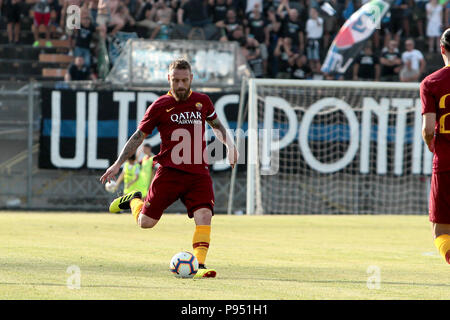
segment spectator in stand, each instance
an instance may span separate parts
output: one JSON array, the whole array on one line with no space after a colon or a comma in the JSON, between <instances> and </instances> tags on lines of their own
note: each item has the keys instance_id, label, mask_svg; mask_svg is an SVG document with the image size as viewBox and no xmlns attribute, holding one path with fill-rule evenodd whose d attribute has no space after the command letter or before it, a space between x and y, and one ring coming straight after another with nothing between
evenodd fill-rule
<instances>
[{"instance_id":1,"label":"spectator in stand","mask_svg":"<svg viewBox=\"0 0 450 320\"><path fill-rule=\"evenodd\" d=\"M414 3L412 17L413 26L414 24L417 28L418 35L417 40L423 40L425 35L424 28L424 24L426 17L426 11L425 7L427 3L430 0L414 0Z\"/></svg>"},{"instance_id":2,"label":"spectator in stand","mask_svg":"<svg viewBox=\"0 0 450 320\"><path fill-rule=\"evenodd\" d=\"M179 0L170 0L170 2L169 6L172 10L174 14L172 16L172 20L171 22L175 24L177 23L177 15L178 9L179 9L181 5Z\"/></svg>"},{"instance_id":3,"label":"spectator in stand","mask_svg":"<svg viewBox=\"0 0 450 320\"><path fill-rule=\"evenodd\" d=\"M169 24L172 20L175 13L172 8L167 5L166 1L162 0L157 0L155 3L155 19L156 23L158 23L163 20Z\"/></svg>"},{"instance_id":4,"label":"spectator in stand","mask_svg":"<svg viewBox=\"0 0 450 320\"><path fill-rule=\"evenodd\" d=\"M183 4L182 4L178 10L177 15L177 20L179 25L181 25L176 27L182 32L187 34L188 39L192 34L198 34L202 38L206 40L216 39L220 38L218 33L219 29L212 23L212 20L209 16L208 4L206 0L188 0Z\"/></svg>"},{"instance_id":5,"label":"spectator in stand","mask_svg":"<svg viewBox=\"0 0 450 320\"><path fill-rule=\"evenodd\" d=\"M285 79L290 78L292 70L295 60L299 55L298 51L296 51L292 46L292 40L287 37L285 38L279 38L277 45L274 52L274 56L278 58L278 72L276 76L277 78L281 78Z\"/></svg>"},{"instance_id":6,"label":"spectator in stand","mask_svg":"<svg viewBox=\"0 0 450 320\"><path fill-rule=\"evenodd\" d=\"M391 21L391 15L390 11L388 11L381 20L380 23L380 28L377 28L374 32L373 37L373 41L375 49L377 50L381 47L383 48L388 46L388 44L392 37L391 36L390 26L391 24L390 19Z\"/></svg>"},{"instance_id":7,"label":"spectator in stand","mask_svg":"<svg viewBox=\"0 0 450 320\"><path fill-rule=\"evenodd\" d=\"M421 76L425 70L426 63L423 54L418 50L414 48L415 43L413 39L410 38L405 41L405 45L406 51L402 53L402 60L403 66L400 72L400 81L405 82L416 82L420 80Z\"/></svg>"},{"instance_id":8,"label":"spectator in stand","mask_svg":"<svg viewBox=\"0 0 450 320\"><path fill-rule=\"evenodd\" d=\"M49 26L50 20L50 7L47 0L38 0L38 2L34 5L33 9L34 21L32 25L32 29L34 37L33 47L39 47L39 29L42 24L45 29L45 40L46 38L45 47L52 47L52 44L50 40L50 30Z\"/></svg>"},{"instance_id":9,"label":"spectator in stand","mask_svg":"<svg viewBox=\"0 0 450 320\"><path fill-rule=\"evenodd\" d=\"M171 38L172 27L173 28L171 20L172 15L170 14L162 14L158 15L157 13L158 18L157 25L155 29L153 31L149 39L168 40Z\"/></svg>"},{"instance_id":10,"label":"spectator in stand","mask_svg":"<svg viewBox=\"0 0 450 320\"><path fill-rule=\"evenodd\" d=\"M326 50L329 47L334 37L334 36L339 30L337 23L338 21L336 13L332 15L329 14L325 12L323 12L324 25L323 46ZM337 1L335 0L329 0L328 3L335 11L337 6Z\"/></svg>"},{"instance_id":11,"label":"spectator in stand","mask_svg":"<svg viewBox=\"0 0 450 320\"><path fill-rule=\"evenodd\" d=\"M137 15L139 7L139 3L138 0L121 0L122 4L126 7L128 12L133 19ZM165 1L163 1L164 3L165 5Z\"/></svg>"},{"instance_id":12,"label":"spectator in stand","mask_svg":"<svg viewBox=\"0 0 450 320\"><path fill-rule=\"evenodd\" d=\"M369 81L379 81L380 77L380 66L378 56L374 54L370 45L367 45L364 49L362 53L356 58L353 68L353 80L358 81L356 80Z\"/></svg>"},{"instance_id":13,"label":"spectator in stand","mask_svg":"<svg viewBox=\"0 0 450 320\"><path fill-rule=\"evenodd\" d=\"M266 33L266 45L269 47L273 47L273 49L274 49L277 44L278 40L278 38L282 36L283 34L282 26L283 26L281 17L278 15L273 7L272 7L267 10L267 23L265 31ZM269 50L269 51L273 51L274 50Z\"/></svg>"},{"instance_id":14,"label":"spectator in stand","mask_svg":"<svg viewBox=\"0 0 450 320\"><path fill-rule=\"evenodd\" d=\"M436 51L440 51L440 38L442 31L441 32L442 27L443 13L443 6L437 2L439 0L431 0L426 4L427 26L426 31L426 35L428 39L428 47L429 53L435 52L435 45L436 47Z\"/></svg>"},{"instance_id":15,"label":"spectator in stand","mask_svg":"<svg viewBox=\"0 0 450 320\"><path fill-rule=\"evenodd\" d=\"M414 4L414 0L403 0L402 3L403 16L402 20L403 30L404 30L403 37L407 38L411 37L411 33L410 28L411 30L410 22L412 19L413 10Z\"/></svg>"},{"instance_id":16,"label":"spectator in stand","mask_svg":"<svg viewBox=\"0 0 450 320\"><path fill-rule=\"evenodd\" d=\"M291 38L293 47L298 48L296 49L303 54L305 46L304 43L304 25L299 18L299 14L297 9L289 9L286 17L283 22L283 37L287 37Z\"/></svg>"},{"instance_id":17,"label":"spectator in stand","mask_svg":"<svg viewBox=\"0 0 450 320\"><path fill-rule=\"evenodd\" d=\"M79 56L75 57L74 62L70 64L68 68L64 78L66 82L74 81L78 81L95 80L95 78L88 67L84 64L84 60L82 56Z\"/></svg>"},{"instance_id":18,"label":"spectator in stand","mask_svg":"<svg viewBox=\"0 0 450 320\"><path fill-rule=\"evenodd\" d=\"M187 0L178 10L177 14L178 20L179 25L185 24L189 25L193 27L198 27L202 28L213 22L208 15L208 4L203 0Z\"/></svg>"},{"instance_id":19,"label":"spectator in stand","mask_svg":"<svg viewBox=\"0 0 450 320\"><path fill-rule=\"evenodd\" d=\"M450 1L447 1L444 8L444 29L448 29L450 26Z\"/></svg>"},{"instance_id":20,"label":"spectator in stand","mask_svg":"<svg viewBox=\"0 0 450 320\"><path fill-rule=\"evenodd\" d=\"M264 61L261 55L260 44L255 38L251 37L247 37L245 44L242 48L242 52L254 74L254 77L258 78L262 78L265 76Z\"/></svg>"},{"instance_id":21,"label":"spectator in stand","mask_svg":"<svg viewBox=\"0 0 450 320\"><path fill-rule=\"evenodd\" d=\"M383 48L380 60L381 66L381 81L399 81L399 74L402 64L401 56L399 51L397 42L395 40L391 40L387 47Z\"/></svg>"},{"instance_id":22,"label":"spectator in stand","mask_svg":"<svg viewBox=\"0 0 450 320\"><path fill-rule=\"evenodd\" d=\"M242 28L242 24L238 21L236 13L234 9L229 9L226 14L226 18L227 19L216 22L216 27L218 27L222 29L222 36L221 41L232 41L234 37L232 35L234 31L240 27Z\"/></svg>"},{"instance_id":23,"label":"spectator in stand","mask_svg":"<svg viewBox=\"0 0 450 320\"><path fill-rule=\"evenodd\" d=\"M291 9L289 5L289 0L281 0L276 8L277 8L277 11L276 11L279 17L280 16L282 19L286 18L287 15L289 10Z\"/></svg>"},{"instance_id":24,"label":"spectator in stand","mask_svg":"<svg viewBox=\"0 0 450 320\"><path fill-rule=\"evenodd\" d=\"M149 38L154 39L165 40L170 39L173 27L172 19L175 14L171 7L167 6L166 2L162 0L157 0L153 7L150 11L149 21L147 21L147 25L152 31Z\"/></svg>"},{"instance_id":25,"label":"spectator in stand","mask_svg":"<svg viewBox=\"0 0 450 320\"><path fill-rule=\"evenodd\" d=\"M254 8L253 11L248 14L246 32L246 37L253 37L258 43L260 47L260 59L262 59L264 67L264 74L266 74L267 70L268 49L266 45L267 42L266 37L267 36L266 29L266 22L262 15L262 14L259 8L259 4L257 3Z\"/></svg>"},{"instance_id":26,"label":"spectator in stand","mask_svg":"<svg viewBox=\"0 0 450 320\"><path fill-rule=\"evenodd\" d=\"M57 38L63 34L63 31L60 26L61 12L62 8L58 1L59 0L48 0L48 1L50 8L50 20L49 25L51 38Z\"/></svg>"},{"instance_id":27,"label":"spectator in stand","mask_svg":"<svg viewBox=\"0 0 450 320\"><path fill-rule=\"evenodd\" d=\"M266 13L267 13L268 10L272 8L273 9L274 9L278 8L281 2L281 0L264 0L263 3L263 12Z\"/></svg>"},{"instance_id":28,"label":"spectator in stand","mask_svg":"<svg viewBox=\"0 0 450 320\"><path fill-rule=\"evenodd\" d=\"M407 6L404 0L395 0L391 6L390 12L391 14L389 27L388 28L389 32L389 36L386 41L393 39L400 43L400 39L404 31L404 15L405 15L404 11Z\"/></svg>"},{"instance_id":29,"label":"spectator in stand","mask_svg":"<svg viewBox=\"0 0 450 320\"><path fill-rule=\"evenodd\" d=\"M7 29L8 41L11 45L12 43L16 44L20 41L20 24L21 16L20 18L21 12L21 0L4 0L0 0L0 9L4 9L5 16L7 21Z\"/></svg>"},{"instance_id":30,"label":"spectator in stand","mask_svg":"<svg viewBox=\"0 0 450 320\"><path fill-rule=\"evenodd\" d=\"M152 0L145 0L142 4L137 14L136 18L137 22L136 21L136 26L146 28L148 31L148 35L149 37L151 33L157 26L157 24L154 19L155 15L156 8L155 7Z\"/></svg>"},{"instance_id":31,"label":"spectator in stand","mask_svg":"<svg viewBox=\"0 0 450 320\"><path fill-rule=\"evenodd\" d=\"M208 0L209 10L210 14L209 14L211 18L212 16L212 21L215 25L218 21L222 21L225 20L227 12L231 7L233 2L232 0Z\"/></svg>"},{"instance_id":32,"label":"spectator in stand","mask_svg":"<svg viewBox=\"0 0 450 320\"><path fill-rule=\"evenodd\" d=\"M106 35L113 36L124 28L127 23L134 25L135 23L134 19L130 16L127 8L118 0L108 0L105 6L103 0L100 4L99 2L97 18L98 29L102 38L106 38Z\"/></svg>"},{"instance_id":33,"label":"spectator in stand","mask_svg":"<svg viewBox=\"0 0 450 320\"><path fill-rule=\"evenodd\" d=\"M321 44L323 33L323 20L318 14L318 10L313 7L310 10L310 14L309 18L306 23L306 32L307 42L306 47L307 57L310 62L313 73L320 73Z\"/></svg>"},{"instance_id":34,"label":"spectator in stand","mask_svg":"<svg viewBox=\"0 0 450 320\"><path fill-rule=\"evenodd\" d=\"M266 22L259 8L259 4L256 4L254 8L248 15L246 21L246 35L248 36L250 35L256 39L260 43L266 43Z\"/></svg>"},{"instance_id":35,"label":"spectator in stand","mask_svg":"<svg viewBox=\"0 0 450 320\"><path fill-rule=\"evenodd\" d=\"M267 70L271 77L276 77L278 70L278 59L274 55L274 51L277 45L279 39L282 35L282 25L281 18L277 14L274 8L270 7L267 11L267 21L268 23L266 29L266 46L268 49L268 70Z\"/></svg>"},{"instance_id":36,"label":"spectator in stand","mask_svg":"<svg viewBox=\"0 0 450 320\"><path fill-rule=\"evenodd\" d=\"M263 5L263 1L261 0L246 0L246 7L244 17L248 15L248 14L254 10L255 6L256 4L258 9L262 14ZM288 0L284 0L286 1Z\"/></svg>"},{"instance_id":37,"label":"spectator in stand","mask_svg":"<svg viewBox=\"0 0 450 320\"><path fill-rule=\"evenodd\" d=\"M291 71L291 78L301 80L306 79L310 79L312 76L312 71L308 64L306 55L301 55L296 58L296 59Z\"/></svg>"},{"instance_id":38,"label":"spectator in stand","mask_svg":"<svg viewBox=\"0 0 450 320\"><path fill-rule=\"evenodd\" d=\"M127 4L121 0L120 0L120 4L118 10L118 15L119 15L124 19L125 23L124 27L120 31L127 32L136 32L136 23L135 19L133 15L130 11Z\"/></svg>"},{"instance_id":39,"label":"spectator in stand","mask_svg":"<svg viewBox=\"0 0 450 320\"><path fill-rule=\"evenodd\" d=\"M95 26L97 25L96 22L98 10L98 6L99 0L85 0L88 4L89 16L90 14L91 21Z\"/></svg>"},{"instance_id":40,"label":"spectator in stand","mask_svg":"<svg viewBox=\"0 0 450 320\"><path fill-rule=\"evenodd\" d=\"M90 48L93 37L96 31L96 28L92 22L89 13L84 13L81 17L80 29L75 29L73 35L72 39L72 44L74 56L82 56L85 64L87 68L91 68L91 50Z\"/></svg>"}]
</instances>

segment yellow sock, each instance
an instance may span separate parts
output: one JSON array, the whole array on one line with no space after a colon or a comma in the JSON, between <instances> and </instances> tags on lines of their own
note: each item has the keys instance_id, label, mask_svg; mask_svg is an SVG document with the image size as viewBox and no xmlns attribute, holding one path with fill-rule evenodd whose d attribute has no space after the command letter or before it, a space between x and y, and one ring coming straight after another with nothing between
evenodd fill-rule
<instances>
[{"instance_id":1,"label":"yellow sock","mask_svg":"<svg viewBox=\"0 0 450 320\"><path fill-rule=\"evenodd\" d=\"M205 262L210 242L210 238L211 226L209 225L197 225L193 236L193 244L194 254L197 258L199 264L204 264Z\"/></svg>"},{"instance_id":2,"label":"yellow sock","mask_svg":"<svg viewBox=\"0 0 450 320\"><path fill-rule=\"evenodd\" d=\"M144 203L141 199L137 198L135 198L130 201L130 206L132 214L136 221L137 222L141 209Z\"/></svg>"},{"instance_id":3,"label":"yellow sock","mask_svg":"<svg viewBox=\"0 0 450 320\"><path fill-rule=\"evenodd\" d=\"M444 234L437 237L434 241L434 243L441 255L446 261L446 262L450 264L450 235L448 234Z\"/></svg>"}]
</instances>

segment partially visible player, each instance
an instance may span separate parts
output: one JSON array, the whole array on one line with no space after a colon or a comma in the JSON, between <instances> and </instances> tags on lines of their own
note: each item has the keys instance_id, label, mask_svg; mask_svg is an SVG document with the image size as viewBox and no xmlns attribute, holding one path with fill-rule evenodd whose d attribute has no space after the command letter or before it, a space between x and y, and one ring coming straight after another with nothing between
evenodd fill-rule
<instances>
[{"instance_id":1,"label":"partially visible player","mask_svg":"<svg viewBox=\"0 0 450 320\"><path fill-rule=\"evenodd\" d=\"M150 144L146 143L143 147L144 156L141 161L141 169L139 175L139 181L140 189L142 192L142 198L145 198L148 192L149 187L152 180L156 172L156 164L153 160L154 156Z\"/></svg>"},{"instance_id":2,"label":"partially visible player","mask_svg":"<svg viewBox=\"0 0 450 320\"><path fill-rule=\"evenodd\" d=\"M432 224L432 230L434 238L434 243L445 261L450 264L450 149L450 49L450 27L442 34L440 42L440 49L445 66L428 76L421 82L420 89L420 93L422 105L422 113L423 117L422 132L423 139L427 145L429 150L434 153L429 206L429 219Z\"/></svg>"},{"instance_id":3,"label":"partially visible player","mask_svg":"<svg viewBox=\"0 0 450 320\"><path fill-rule=\"evenodd\" d=\"M162 215L164 210L179 198L186 207L189 218L193 218L196 225L192 242L194 253L199 263L199 269L194 278L216 277L216 270L206 268L205 262L210 243L211 226L214 204L214 193L205 152L206 148L205 133L205 121L211 126L216 136L228 148L228 161L233 168L236 163L238 156L233 140L227 133L225 128L217 116L210 98L205 94L192 91L191 86L193 76L189 62L183 59L178 59L170 63L168 77L170 91L153 102L148 108L136 131L126 143L117 160L104 174L100 179L102 184L114 178L123 162L132 154L134 154L145 138L157 128L161 137L161 151L153 158L160 165L150 186L149 191L144 201L140 192L132 192L114 200L110 206L110 212L117 212L126 209L130 209L138 225L142 228L152 228L157 224Z\"/></svg>"},{"instance_id":4,"label":"partially visible player","mask_svg":"<svg viewBox=\"0 0 450 320\"><path fill-rule=\"evenodd\" d=\"M134 191L142 191L142 187L139 183L140 172L141 170L140 165L136 158L136 154L132 154L124 164L123 169L116 182L116 191L122 182L123 180L124 186L124 195Z\"/></svg>"}]
</instances>

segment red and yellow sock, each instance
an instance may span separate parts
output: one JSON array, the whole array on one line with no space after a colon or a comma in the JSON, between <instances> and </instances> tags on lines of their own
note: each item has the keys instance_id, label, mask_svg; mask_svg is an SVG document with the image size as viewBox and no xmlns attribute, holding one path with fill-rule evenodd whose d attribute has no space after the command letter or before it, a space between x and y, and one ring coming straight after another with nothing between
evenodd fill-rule
<instances>
[{"instance_id":1,"label":"red and yellow sock","mask_svg":"<svg viewBox=\"0 0 450 320\"><path fill-rule=\"evenodd\" d=\"M197 225L193 236L193 244L194 254L197 258L199 264L205 264L206 257L208 250L210 242L211 225Z\"/></svg>"},{"instance_id":2,"label":"red and yellow sock","mask_svg":"<svg viewBox=\"0 0 450 320\"><path fill-rule=\"evenodd\" d=\"M144 203L141 199L137 198L135 198L130 201L130 206L132 214L136 221L137 223L139 215L141 211L142 207Z\"/></svg>"},{"instance_id":3,"label":"red and yellow sock","mask_svg":"<svg viewBox=\"0 0 450 320\"><path fill-rule=\"evenodd\" d=\"M446 262L450 264L450 235L448 234L444 234L437 237L434 241L434 243L441 255L446 261Z\"/></svg>"}]
</instances>

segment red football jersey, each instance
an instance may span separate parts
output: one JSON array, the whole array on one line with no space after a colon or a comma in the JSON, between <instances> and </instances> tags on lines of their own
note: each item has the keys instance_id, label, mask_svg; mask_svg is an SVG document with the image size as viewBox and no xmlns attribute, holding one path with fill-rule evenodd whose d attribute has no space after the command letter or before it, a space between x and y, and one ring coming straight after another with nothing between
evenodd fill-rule
<instances>
[{"instance_id":1,"label":"red football jersey","mask_svg":"<svg viewBox=\"0 0 450 320\"><path fill-rule=\"evenodd\" d=\"M169 167L193 173L209 174L207 159L205 135L205 121L214 120L217 116L212 102L206 94L190 91L189 98L185 101L176 101L170 91L165 95L160 97L149 106L145 114L138 127L138 129L147 134L151 134L156 126L160 134L161 140L160 152L154 157L154 161L158 162L162 167Z\"/></svg>"},{"instance_id":2,"label":"red football jersey","mask_svg":"<svg viewBox=\"0 0 450 320\"><path fill-rule=\"evenodd\" d=\"M433 171L436 172L450 171L450 85L450 67L447 66L436 71L428 76L421 82L420 89L420 93L422 105L422 114L427 113L436 113L436 120L435 131L436 129L435 150L433 160Z\"/></svg>"}]
</instances>

